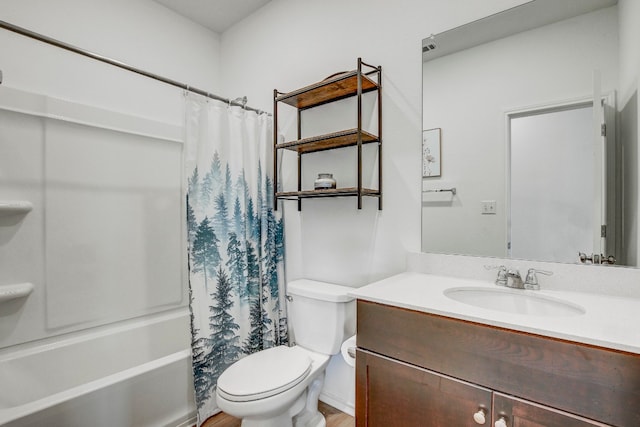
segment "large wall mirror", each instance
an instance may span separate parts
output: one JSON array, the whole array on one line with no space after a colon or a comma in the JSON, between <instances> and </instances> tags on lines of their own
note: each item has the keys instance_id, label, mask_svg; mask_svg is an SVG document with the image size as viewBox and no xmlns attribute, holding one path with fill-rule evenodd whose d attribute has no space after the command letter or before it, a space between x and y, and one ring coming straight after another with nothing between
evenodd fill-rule
<instances>
[{"instance_id":1,"label":"large wall mirror","mask_svg":"<svg viewBox=\"0 0 640 427\"><path fill-rule=\"evenodd\" d=\"M570 263L606 263L639 267L638 210L638 143L637 74L631 78L624 73L626 55L639 49L636 29L640 24L620 15L618 0L534 0L500 13L423 39L423 117L422 252L472 255Z\"/></svg>"}]
</instances>

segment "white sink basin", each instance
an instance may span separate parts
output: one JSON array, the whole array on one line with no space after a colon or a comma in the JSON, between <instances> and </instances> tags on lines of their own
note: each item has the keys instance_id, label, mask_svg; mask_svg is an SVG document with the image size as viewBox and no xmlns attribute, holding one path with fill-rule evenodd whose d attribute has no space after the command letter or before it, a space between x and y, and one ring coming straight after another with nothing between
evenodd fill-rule
<instances>
[{"instance_id":1,"label":"white sink basin","mask_svg":"<svg viewBox=\"0 0 640 427\"><path fill-rule=\"evenodd\" d=\"M578 305L570 302L541 295L535 295L529 291L500 288L455 287L444 290L444 295L449 298L459 302L481 308L509 313L539 316L575 316L584 314L585 310Z\"/></svg>"}]
</instances>

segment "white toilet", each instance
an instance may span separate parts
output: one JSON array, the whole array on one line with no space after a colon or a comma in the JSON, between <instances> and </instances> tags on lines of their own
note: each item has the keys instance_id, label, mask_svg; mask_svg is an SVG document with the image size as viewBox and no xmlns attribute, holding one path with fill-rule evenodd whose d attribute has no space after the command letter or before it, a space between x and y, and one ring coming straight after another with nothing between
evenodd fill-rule
<instances>
[{"instance_id":1,"label":"white toilet","mask_svg":"<svg viewBox=\"0 0 640 427\"><path fill-rule=\"evenodd\" d=\"M325 419L317 409L319 395L323 386L325 370L331 356L339 353L343 341L355 332L355 300L347 294L352 288L304 279L291 282L287 284L288 317L296 343L294 347L279 346L252 354L238 361L225 370L218 379L216 395L218 407L223 411L242 420L242 427L325 427Z\"/></svg>"}]
</instances>

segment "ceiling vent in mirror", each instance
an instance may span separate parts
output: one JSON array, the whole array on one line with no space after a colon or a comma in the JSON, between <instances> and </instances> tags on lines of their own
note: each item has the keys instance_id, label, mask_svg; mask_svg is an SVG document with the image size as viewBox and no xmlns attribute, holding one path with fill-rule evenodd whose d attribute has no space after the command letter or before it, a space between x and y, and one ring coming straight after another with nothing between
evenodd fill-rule
<instances>
[{"instance_id":1,"label":"ceiling vent in mirror","mask_svg":"<svg viewBox=\"0 0 640 427\"><path fill-rule=\"evenodd\" d=\"M437 47L435 43L435 37L432 33L429 37L424 39L423 42L422 52L425 53L433 50Z\"/></svg>"},{"instance_id":2,"label":"ceiling vent in mirror","mask_svg":"<svg viewBox=\"0 0 640 427\"><path fill-rule=\"evenodd\" d=\"M436 45L432 43L426 44L428 45L423 46L422 50L423 52L427 52L435 49L436 47Z\"/></svg>"}]
</instances>

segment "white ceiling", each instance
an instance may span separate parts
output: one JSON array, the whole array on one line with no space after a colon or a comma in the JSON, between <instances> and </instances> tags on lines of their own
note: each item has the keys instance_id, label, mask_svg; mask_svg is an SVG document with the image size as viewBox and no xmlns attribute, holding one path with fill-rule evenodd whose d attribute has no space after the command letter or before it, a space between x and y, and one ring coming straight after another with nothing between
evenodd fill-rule
<instances>
[{"instance_id":1,"label":"white ceiling","mask_svg":"<svg viewBox=\"0 0 640 427\"><path fill-rule=\"evenodd\" d=\"M270 1L271 0L154 0L157 2L169 8L177 13L218 33L222 33L236 23L240 21Z\"/></svg>"}]
</instances>

